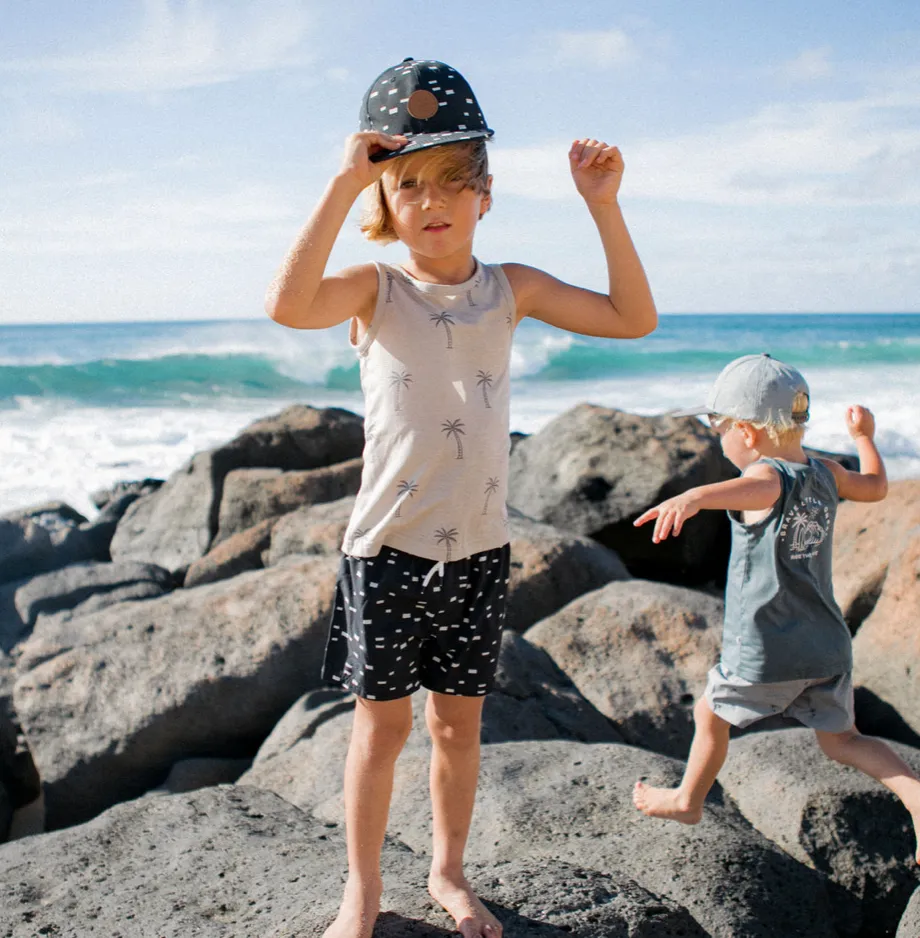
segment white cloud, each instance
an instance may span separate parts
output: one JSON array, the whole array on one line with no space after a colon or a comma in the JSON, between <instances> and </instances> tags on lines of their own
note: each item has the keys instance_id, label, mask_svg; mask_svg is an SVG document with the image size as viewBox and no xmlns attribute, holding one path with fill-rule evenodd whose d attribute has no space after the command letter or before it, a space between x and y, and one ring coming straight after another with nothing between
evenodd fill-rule
<instances>
[{"instance_id":1,"label":"white cloud","mask_svg":"<svg viewBox=\"0 0 920 938\"><path fill-rule=\"evenodd\" d=\"M555 48L554 60L556 65L586 68L609 69L632 64L638 60L638 51L633 41L622 29L610 29L601 31L586 31L582 32L568 31L556 33L553 37Z\"/></svg>"},{"instance_id":2,"label":"white cloud","mask_svg":"<svg viewBox=\"0 0 920 938\"><path fill-rule=\"evenodd\" d=\"M133 92L156 93L232 81L246 74L308 63L312 58L303 47L312 21L303 6L291 0L251 0L245 4L220 4L194 0L182 4L169 0L144 0L142 20L136 34L110 49L89 51L84 54L9 62L0 69L10 72L57 75L66 78L68 89L103 92Z\"/></svg>"},{"instance_id":3,"label":"white cloud","mask_svg":"<svg viewBox=\"0 0 920 938\"><path fill-rule=\"evenodd\" d=\"M777 69L777 74L786 80L792 82L806 82L829 77L833 74L833 68L830 62L830 47L822 47L804 51L795 58L781 64Z\"/></svg>"},{"instance_id":4,"label":"white cloud","mask_svg":"<svg viewBox=\"0 0 920 938\"><path fill-rule=\"evenodd\" d=\"M626 165L623 194L651 199L729 205L920 205L920 128L906 111L920 104L920 95L897 92L851 101L771 105L749 118L709 128L698 133L636 142L624 154ZM567 199L572 191L566 158L566 144L561 141L532 148L504 149L496 147L491 157L499 190L534 199Z\"/></svg>"}]
</instances>

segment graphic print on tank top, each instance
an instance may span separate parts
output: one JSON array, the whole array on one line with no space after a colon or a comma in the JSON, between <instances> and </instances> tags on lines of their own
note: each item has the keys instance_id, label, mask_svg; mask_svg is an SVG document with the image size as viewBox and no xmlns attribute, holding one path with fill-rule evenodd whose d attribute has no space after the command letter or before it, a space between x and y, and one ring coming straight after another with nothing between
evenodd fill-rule
<instances>
[{"instance_id":1,"label":"graphic print on tank top","mask_svg":"<svg viewBox=\"0 0 920 938\"><path fill-rule=\"evenodd\" d=\"M461 436L465 435L464 424L462 420L457 419L455 420L445 420L442 425L442 430L449 439L452 435L456 441L457 451L456 459L463 460L463 452Z\"/></svg>"},{"instance_id":2,"label":"graphic print on tank top","mask_svg":"<svg viewBox=\"0 0 920 938\"><path fill-rule=\"evenodd\" d=\"M477 386L481 387L485 407L491 410L491 405L488 396L488 390L492 385L494 380L491 373L483 370L479 370L476 375L477 381Z\"/></svg>"},{"instance_id":3,"label":"graphic print on tank top","mask_svg":"<svg viewBox=\"0 0 920 938\"><path fill-rule=\"evenodd\" d=\"M485 516L488 512L489 502L492 496L498 489L501 481L497 478L491 477L486 481L485 492L485 502L481 513Z\"/></svg>"},{"instance_id":4,"label":"graphic print on tank top","mask_svg":"<svg viewBox=\"0 0 920 938\"><path fill-rule=\"evenodd\" d=\"M446 332L447 340L446 349L453 349L453 336L450 327L454 323L454 319L448 311L442 311L441 313L429 315L430 320L434 322L436 330L439 325L443 325Z\"/></svg>"},{"instance_id":5,"label":"graphic print on tank top","mask_svg":"<svg viewBox=\"0 0 920 938\"><path fill-rule=\"evenodd\" d=\"M411 374L404 370L392 370L390 378L390 384L395 390L395 398L394 411L398 413L401 412L401 390L408 390L413 379Z\"/></svg>"},{"instance_id":6,"label":"graphic print on tank top","mask_svg":"<svg viewBox=\"0 0 920 938\"><path fill-rule=\"evenodd\" d=\"M434 536L437 542L444 547L446 555L443 560L446 562L451 562L451 552L452 545L456 542L458 536L458 532L456 528L449 528L441 527L436 531Z\"/></svg>"},{"instance_id":7,"label":"graphic print on tank top","mask_svg":"<svg viewBox=\"0 0 920 938\"><path fill-rule=\"evenodd\" d=\"M817 555L819 547L826 539L831 523L829 507L819 499L812 496L805 496L802 500L793 506L784 517L779 533L780 539L784 544L788 541L789 559L794 560L808 559Z\"/></svg>"},{"instance_id":8,"label":"graphic print on tank top","mask_svg":"<svg viewBox=\"0 0 920 938\"><path fill-rule=\"evenodd\" d=\"M397 507L394 517L401 517L401 510L404 504L409 498L413 498L419 487L413 480L400 480L397 487Z\"/></svg>"}]
</instances>

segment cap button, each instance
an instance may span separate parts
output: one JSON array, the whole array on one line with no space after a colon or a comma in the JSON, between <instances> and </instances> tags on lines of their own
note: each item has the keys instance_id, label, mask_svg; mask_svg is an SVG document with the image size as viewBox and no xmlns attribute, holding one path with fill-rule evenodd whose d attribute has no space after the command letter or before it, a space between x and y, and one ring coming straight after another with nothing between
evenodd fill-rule
<instances>
[{"instance_id":1,"label":"cap button","mask_svg":"<svg viewBox=\"0 0 920 938\"><path fill-rule=\"evenodd\" d=\"M410 56L403 59L403 63L414 61L414 58Z\"/></svg>"}]
</instances>

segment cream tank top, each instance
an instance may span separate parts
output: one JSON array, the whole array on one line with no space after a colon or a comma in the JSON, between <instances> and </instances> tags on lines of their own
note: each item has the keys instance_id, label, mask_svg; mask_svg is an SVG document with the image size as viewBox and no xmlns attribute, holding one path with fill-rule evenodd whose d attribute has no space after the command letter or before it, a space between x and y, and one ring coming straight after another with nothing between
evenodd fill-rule
<instances>
[{"instance_id":1,"label":"cream tank top","mask_svg":"<svg viewBox=\"0 0 920 938\"><path fill-rule=\"evenodd\" d=\"M362 341L353 344L358 355L365 406L365 444L361 486L342 546L346 555L374 557L384 545L431 560L449 562L509 542L506 501L509 454L509 372L511 345L516 319L513 293L501 266L478 263L467 282L447 285L417 281L398 268L378 262L378 294L372 322Z\"/></svg>"}]
</instances>

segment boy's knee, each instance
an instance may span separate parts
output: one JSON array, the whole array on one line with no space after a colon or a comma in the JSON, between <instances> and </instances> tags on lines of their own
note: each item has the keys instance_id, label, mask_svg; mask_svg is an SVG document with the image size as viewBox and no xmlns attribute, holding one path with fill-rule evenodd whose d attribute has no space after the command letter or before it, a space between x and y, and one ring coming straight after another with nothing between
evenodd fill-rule
<instances>
[{"instance_id":1,"label":"boy's knee","mask_svg":"<svg viewBox=\"0 0 920 938\"><path fill-rule=\"evenodd\" d=\"M833 733L816 731L816 737L819 745L826 756L834 761L844 764L848 763L848 752L850 743L860 734L854 729L841 733Z\"/></svg>"},{"instance_id":2,"label":"boy's knee","mask_svg":"<svg viewBox=\"0 0 920 938\"><path fill-rule=\"evenodd\" d=\"M363 701L358 701L359 708L352 738L360 739L363 745L377 753L388 754L398 754L406 743L412 728L412 714L411 707L388 708L369 706Z\"/></svg>"},{"instance_id":3,"label":"boy's knee","mask_svg":"<svg viewBox=\"0 0 920 938\"><path fill-rule=\"evenodd\" d=\"M705 723L711 721L715 715L705 696L701 696L697 701L694 706L693 712L694 720L697 724Z\"/></svg>"},{"instance_id":4,"label":"boy's knee","mask_svg":"<svg viewBox=\"0 0 920 938\"><path fill-rule=\"evenodd\" d=\"M426 720L430 735L434 744L446 748L464 748L478 744L480 733L480 720L477 715L475 719L471 716L446 715L439 713L433 708L429 708L426 714Z\"/></svg>"}]
</instances>

